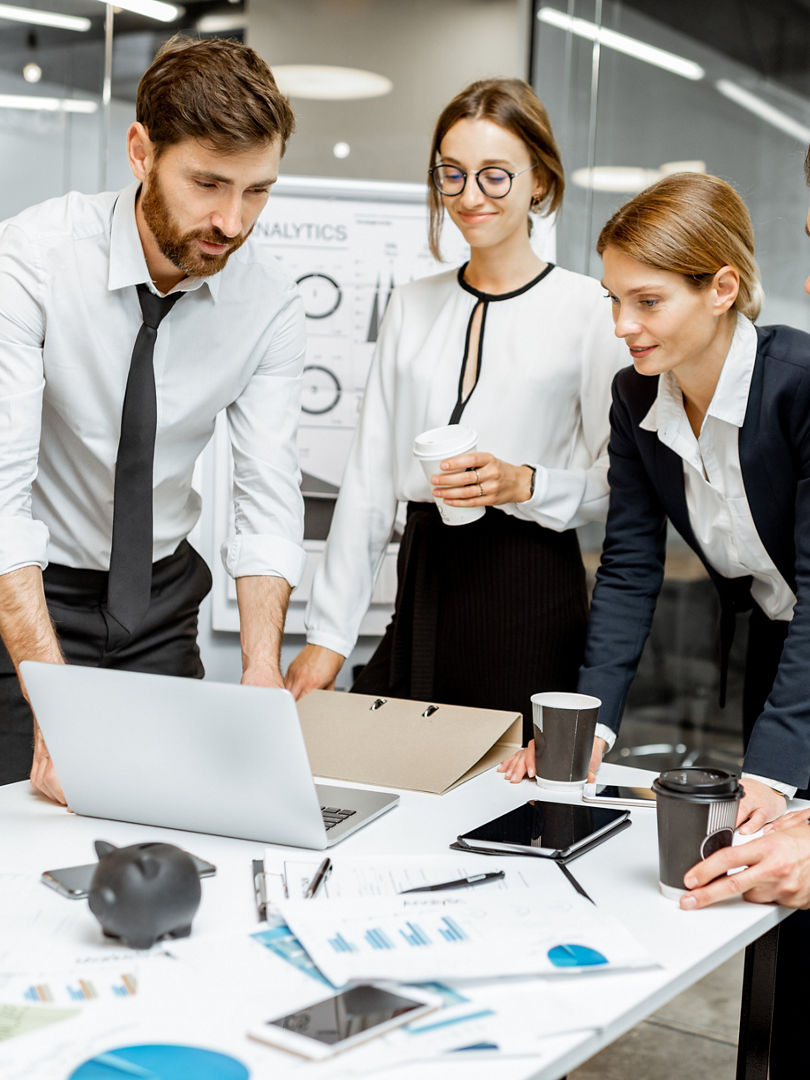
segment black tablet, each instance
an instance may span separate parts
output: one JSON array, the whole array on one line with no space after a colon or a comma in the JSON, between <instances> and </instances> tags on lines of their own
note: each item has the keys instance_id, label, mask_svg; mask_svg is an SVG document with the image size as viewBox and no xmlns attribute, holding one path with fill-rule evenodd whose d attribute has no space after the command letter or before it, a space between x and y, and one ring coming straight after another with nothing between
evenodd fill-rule
<instances>
[{"instance_id":1,"label":"black tablet","mask_svg":"<svg viewBox=\"0 0 810 1080\"><path fill-rule=\"evenodd\" d=\"M458 837L458 845L470 850L517 853L564 860L571 859L603 841L615 832L630 824L628 810L534 800L530 800L521 806Z\"/></svg>"}]
</instances>

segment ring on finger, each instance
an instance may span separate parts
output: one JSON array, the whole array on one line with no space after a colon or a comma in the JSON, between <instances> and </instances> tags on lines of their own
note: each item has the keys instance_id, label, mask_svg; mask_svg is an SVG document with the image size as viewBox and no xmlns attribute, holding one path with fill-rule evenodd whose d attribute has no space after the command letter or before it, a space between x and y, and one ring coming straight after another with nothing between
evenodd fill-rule
<instances>
[{"instance_id":1,"label":"ring on finger","mask_svg":"<svg viewBox=\"0 0 810 1080\"><path fill-rule=\"evenodd\" d=\"M482 497L484 496L484 492L482 484L481 485L480 480L478 484L479 490L479 496Z\"/></svg>"},{"instance_id":2,"label":"ring on finger","mask_svg":"<svg viewBox=\"0 0 810 1080\"><path fill-rule=\"evenodd\" d=\"M475 483L479 485L480 488L480 478L479 473L477 468L473 470L475 475Z\"/></svg>"}]
</instances>

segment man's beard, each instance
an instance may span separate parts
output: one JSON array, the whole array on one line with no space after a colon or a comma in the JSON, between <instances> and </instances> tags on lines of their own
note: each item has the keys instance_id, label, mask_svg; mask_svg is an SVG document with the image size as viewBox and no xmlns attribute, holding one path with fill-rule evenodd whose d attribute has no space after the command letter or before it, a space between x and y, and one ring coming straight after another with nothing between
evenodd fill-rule
<instances>
[{"instance_id":1,"label":"man's beard","mask_svg":"<svg viewBox=\"0 0 810 1080\"><path fill-rule=\"evenodd\" d=\"M182 233L172 217L166 197L160 184L157 169L153 169L148 185L142 189L141 207L146 223L151 231L162 254L175 266L189 277L203 277L215 274L224 268L231 254L245 242L253 229L232 239L216 228L201 229L186 233ZM196 244L198 240L220 245L228 245L228 250L218 255L206 253Z\"/></svg>"}]
</instances>

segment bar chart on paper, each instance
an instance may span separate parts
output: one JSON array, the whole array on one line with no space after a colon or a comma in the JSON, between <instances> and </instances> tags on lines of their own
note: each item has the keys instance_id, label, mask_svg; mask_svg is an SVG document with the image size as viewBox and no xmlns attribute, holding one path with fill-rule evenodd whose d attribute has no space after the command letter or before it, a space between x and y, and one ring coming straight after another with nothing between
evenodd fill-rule
<instances>
[{"instance_id":1,"label":"bar chart on paper","mask_svg":"<svg viewBox=\"0 0 810 1080\"><path fill-rule=\"evenodd\" d=\"M456 920L448 916L441 916L431 928L431 933L427 932L421 922L408 920L396 926L393 933L390 926L385 928L378 926L370 927L363 932L362 939L373 951L389 951L406 946L412 948L430 947L437 938L445 942L459 942L468 940L469 935L465 932ZM356 953L360 951L360 946L347 938L343 933L339 933L328 939L329 946L337 953Z\"/></svg>"},{"instance_id":2,"label":"bar chart on paper","mask_svg":"<svg viewBox=\"0 0 810 1080\"><path fill-rule=\"evenodd\" d=\"M392 979L404 981L425 981L458 978L482 978L504 974L556 973L572 967L575 957L579 965L597 963L645 967L654 961L621 924L572 891L564 902L542 904L542 919L538 921L536 900L482 889L465 899L440 894L330 900L319 903L292 900L280 903L280 915L323 976L337 987L354 980Z\"/></svg>"},{"instance_id":3,"label":"bar chart on paper","mask_svg":"<svg viewBox=\"0 0 810 1080\"><path fill-rule=\"evenodd\" d=\"M1 985L3 996L8 1000L14 1000L24 1003L44 1003L54 1005L61 1005L131 997L137 993L138 979L134 973L101 972L95 971L93 978L78 976L66 979L55 974L34 983L25 980L20 976L6 976Z\"/></svg>"}]
</instances>

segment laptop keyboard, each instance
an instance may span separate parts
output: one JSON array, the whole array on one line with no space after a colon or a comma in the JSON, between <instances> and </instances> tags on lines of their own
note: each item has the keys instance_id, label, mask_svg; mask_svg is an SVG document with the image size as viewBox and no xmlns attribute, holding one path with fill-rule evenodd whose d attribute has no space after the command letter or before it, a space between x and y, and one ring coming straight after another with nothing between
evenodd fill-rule
<instances>
[{"instance_id":1,"label":"laptop keyboard","mask_svg":"<svg viewBox=\"0 0 810 1080\"><path fill-rule=\"evenodd\" d=\"M343 809L325 806L321 806L321 811L324 822L324 826L327 831L354 815L356 811L352 809Z\"/></svg>"}]
</instances>

